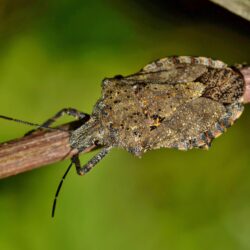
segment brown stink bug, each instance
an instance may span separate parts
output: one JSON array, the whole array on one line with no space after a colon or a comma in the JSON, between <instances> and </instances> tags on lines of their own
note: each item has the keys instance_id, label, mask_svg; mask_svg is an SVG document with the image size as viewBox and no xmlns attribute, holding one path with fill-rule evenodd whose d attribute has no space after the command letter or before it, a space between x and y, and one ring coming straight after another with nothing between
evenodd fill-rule
<instances>
[{"instance_id":1,"label":"brown stink bug","mask_svg":"<svg viewBox=\"0 0 250 250\"><path fill-rule=\"evenodd\" d=\"M196 57L180 56L160 59L149 64L137 73L127 76L119 76L104 79L102 83L102 96L97 103L89 120L79 128L72 132L69 144L80 152L93 145L103 146L102 151L82 167L79 162L77 154L72 160L75 164L78 174L83 175L93 168L113 147L123 148L135 155L140 156L148 150L162 148L176 148L182 150L186 150L194 148L208 148L212 140L222 134L243 113L243 105L244 79L237 69L230 68L223 62L203 57Z\"/></svg>"},{"instance_id":2,"label":"brown stink bug","mask_svg":"<svg viewBox=\"0 0 250 250\"><path fill-rule=\"evenodd\" d=\"M141 155L149 150L161 148L176 148L182 150L186 150L194 148L209 148L212 140L226 131L243 112L244 78L236 68L229 67L221 61L203 57L178 56L180 57L168 57L157 60L147 65L137 73L124 77L120 75L113 78L105 78L102 83L102 95L96 104L92 114L88 115L71 108L62 110L42 125L42 127L48 127L58 118L65 113L81 119L85 119L85 123L75 130L71 131L70 146L78 152L73 158L70 166L63 177L64 179L72 164L76 166L77 173L83 175L89 171L114 147L122 148L137 156ZM82 167L78 157L80 152L92 147L102 147L101 151ZM62 180L56 193L57 197L63 180ZM55 208L54 201L53 214Z\"/></svg>"}]
</instances>

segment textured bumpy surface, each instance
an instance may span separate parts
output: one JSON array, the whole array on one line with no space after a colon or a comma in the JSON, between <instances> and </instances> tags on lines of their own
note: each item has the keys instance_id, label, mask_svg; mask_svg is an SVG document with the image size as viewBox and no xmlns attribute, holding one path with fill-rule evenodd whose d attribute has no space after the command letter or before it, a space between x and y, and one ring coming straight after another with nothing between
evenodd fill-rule
<instances>
[{"instance_id":1,"label":"textured bumpy surface","mask_svg":"<svg viewBox=\"0 0 250 250\"><path fill-rule=\"evenodd\" d=\"M97 102L90 120L86 125L73 132L70 145L79 149L94 144L123 148L134 154L139 156L148 150L160 148L177 148L183 150L194 148L208 148L212 140L217 137L233 124L243 111L242 98L244 90L244 80L240 73L235 69L229 67L222 62L203 57L192 57L183 56L179 57L168 57L150 63L137 73L126 77L120 76L104 79L102 85L102 98Z\"/></svg>"}]
</instances>

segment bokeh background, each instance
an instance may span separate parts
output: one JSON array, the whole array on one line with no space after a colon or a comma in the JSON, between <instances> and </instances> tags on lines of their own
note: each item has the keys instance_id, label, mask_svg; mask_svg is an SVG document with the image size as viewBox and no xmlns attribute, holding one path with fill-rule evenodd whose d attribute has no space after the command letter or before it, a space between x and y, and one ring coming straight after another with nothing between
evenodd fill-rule
<instances>
[{"instance_id":1,"label":"bokeh background","mask_svg":"<svg viewBox=\"0 0 250 250\"><path fill-rule=\"evenodd\" d=\"M69 160L0 181L0 250L74 249L103 250L110 249L129 250L178 249L192 250L209 249L246 250L250 248L250 109L246 105L245 113L226 134L215 140L210 151L192 150L187 152L165 149L149 152L139 159L122 150L114 149L91 173L81 178L71 171L62 189L59 199L55 219L51 219L50 214L55 191L62 175L68 165ZM221 59L229 64L250 62L250 35L248 22L207 1L189 0L164 1L130 0L125 1L99 0L85 1L73 0L0 0L0 113L6 115L35 122L42 122L64 107L72 107L90 113L101 92L100 82L103 78L119 74L125 75L136 72L151 60L171 55L198 55ZM31 128L1 119L0 124L0 142L23 136ZM94 153L80 157L84 164ZM70 120L65 118L61 122Z\"/></svg>"}]
</instances>

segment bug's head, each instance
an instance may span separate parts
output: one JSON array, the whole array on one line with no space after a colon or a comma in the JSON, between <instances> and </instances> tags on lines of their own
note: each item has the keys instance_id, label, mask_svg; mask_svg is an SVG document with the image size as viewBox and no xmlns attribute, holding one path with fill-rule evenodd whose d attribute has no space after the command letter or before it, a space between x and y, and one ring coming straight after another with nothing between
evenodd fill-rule
<instances>
[{"instance_id":1,"label":"bug's head","mask_svg":"<svg viewBox=\"0 0 250 250\"><path fill-rule=\"evenodd\" d=\"M102 88L106 88L107 86L111 86L109 87L116 85L114 84L121 83L124 79L125 78L121 75L117 75L111 78L104 78L102 82Z\"/></svg>"},{"instance_id":2,"label":"bug's head","mask_svg":"<svg viewBox=\"0 0 250 250\"><path fill-rule=\"evenodd\" d=\"M82 151L95 145L97 146L102 144L103 137L102 133L100 129L100 123L98 122L92 117L90 120L77 129L72 132L70 138L69 137L70 144L72 148L76 148L80 151Z\"/></svg>"}]
</instances>

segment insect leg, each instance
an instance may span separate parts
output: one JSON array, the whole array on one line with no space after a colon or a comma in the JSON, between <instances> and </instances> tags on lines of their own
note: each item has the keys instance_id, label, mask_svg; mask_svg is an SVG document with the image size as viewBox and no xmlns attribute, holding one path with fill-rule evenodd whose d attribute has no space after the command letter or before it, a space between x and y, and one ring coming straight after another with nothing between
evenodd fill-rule
<instances>
[{"instance_id":1,"label":"insect leg","mask_svg":"<svg viewBox=\"0 0 250 250\"><path fill-rule=\"evenodd\" d=\"M79 111L75 109L71 108L64 108L58 112L52 117L43 123L41 125L38 129L43 128L50 127L51 123L52 124L61 117L65 114L72 116L80 120L80 119L84 119L86 122L90 117L91 116L87 114ZM29 135L36 131L36 129L34 130L32 130L26 133L25 136Z\"/></svg>"},{"instance_id":2,"label":"insect leg","mask_svg":"<svg viewBox=\"0 0 250 250\"><path fill-rule=\"evenodd\" d=\"M58 112L52 117L42 124L43 127L47 127L49 126L61 117L66 114L70 116L72 116L78 119L82 119L86 118L86 119L90 117L88 114L84 113L72 108L64 108Z\"/></svg>"},{"instance_id":3,"label":"insect leg","mask_svg":"<svg viewBox=\"0 0 250 250\"><path fill-rule=\"evenodd\" d=\"M80 161L78 155L73 156L72 158L72 162L75 164L77 173L80 175L83 175L90 171L94 166L106 156L111 149L113 147L105 147L86 164L85 165L81 167Z\"/></svg>"}]
</instances>

